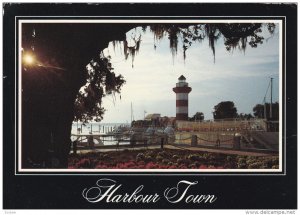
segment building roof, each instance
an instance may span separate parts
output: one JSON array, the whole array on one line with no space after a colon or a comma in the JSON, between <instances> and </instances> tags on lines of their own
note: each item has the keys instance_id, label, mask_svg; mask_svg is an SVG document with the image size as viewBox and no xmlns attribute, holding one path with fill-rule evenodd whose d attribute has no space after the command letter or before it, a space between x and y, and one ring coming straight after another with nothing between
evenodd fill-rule
<instances>
[{"instance_id":1,"label":"building roof","mask_svg":"<svg viewBox=\"0 0 300 215\"><path fill-rule=\"evenodd\" d=\"M145 120L149 120L156 119L160 117L160 114L159 113L155 113L153 114L148 114L145 118Z\"/></svg>"},{"instance_id":2,"label":"building roof","mask_svg":"<svg viewBox=\"0 0 300 215\"><path fill-rule=\"evenodd\" d=\"M180 80L186 80L186 78L182 75L177 79Z\"/></svg>"}]
</instances>

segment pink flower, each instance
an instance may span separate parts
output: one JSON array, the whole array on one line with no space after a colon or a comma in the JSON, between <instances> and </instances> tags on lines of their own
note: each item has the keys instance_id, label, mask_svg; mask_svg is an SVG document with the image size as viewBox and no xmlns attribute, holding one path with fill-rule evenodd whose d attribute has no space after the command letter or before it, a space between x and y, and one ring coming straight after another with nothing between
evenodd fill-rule
<instances>
[{"instance_id":1,"label":"pink flower","mask_svg":"<svg viewBox=\"0 0 300 215\"><path fill-rule=\"evenodd\" d=\"M178 168L174 165L170 165L172 166L168 166L168 169L176 169Z\"/></svg>"},{"instance_id":2,"label":"pink flower","mask_svg":"<svg viewBox=\"0 0 300 215\"><path fill-rule=\"evenodd\" d=\"M147 163L145 167L148 169L155 169L159 166L157 164L153 162L148 162L150 163Z\"/></svg>"},{"instance_id":3,"label":"pink flower","mask_svg":"<svg viewBox=\"0 0 300 215\"><path fill-rule=\"evenodd\" d=\"M199 166L199 169L207 169L207 166L202 164L202 165Z\"/></svg>"}]
</instances>

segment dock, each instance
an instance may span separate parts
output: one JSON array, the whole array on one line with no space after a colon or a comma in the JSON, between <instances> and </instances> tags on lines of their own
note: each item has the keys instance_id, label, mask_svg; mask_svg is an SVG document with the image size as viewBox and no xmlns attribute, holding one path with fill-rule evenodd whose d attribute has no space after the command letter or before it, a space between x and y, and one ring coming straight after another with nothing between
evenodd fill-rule
<instances>
[{"instance_id":1,"label":"dock","mask_svg":"<svg viewBox=\"0 0 300 215\"><path fill-rule=\"evenodd\" d=\"M126 149L131 150L155 149L164 148L182 150L201 151L217 153L237 155L260 156L271 156L279 154L277 150L268 149L250 148L234 148L234 146L230 144L226 144L222 146L217 146L213 144L209 143L206 144L200 141L198 145L189 144L184 142L180 143L175 143L161 142L159 138L158 141L150 143L148 139L134 140L130 140L130 138L124 139L121 134L116 139L116 134L76 134L72 135L78 139L87 140L87 142L79 141L75 147L75 149L73 144L72 151L73 153L77 153L78 150L80 153L95 152L100 152L124 150ZM96 140L101 144L92 144L88 142L92 140ZM112 142L116 143L107 145L103 144L104 141ZM103 139L111 136L111 140L105 140Z\"/></svg>"}]
</instances>

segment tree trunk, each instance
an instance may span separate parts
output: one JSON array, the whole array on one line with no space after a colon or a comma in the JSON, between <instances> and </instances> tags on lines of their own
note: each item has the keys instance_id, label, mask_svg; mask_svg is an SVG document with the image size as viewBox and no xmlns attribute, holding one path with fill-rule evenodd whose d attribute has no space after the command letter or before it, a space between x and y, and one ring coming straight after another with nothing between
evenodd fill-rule
<instances>
[{"instance_id":1,"label":"tree trunk","mask_svg":"<svg viewBox=\"0 0 300 215\"><path fill-rule=\"evenodd\" d=\"M66 76L69 72L64 71L64 76L59 70L46 68L31 68L22 72L22 159L22 168L67 168L67 163L68 155L70 151L70 139L72 122L74 117L74 102L77 94L80 88L84 83L84 77L78 78L82 81L73 81L77 79L70 79ZM85 71L80 72L74 73L80 77Z\"/></svg>"}]
</instances>

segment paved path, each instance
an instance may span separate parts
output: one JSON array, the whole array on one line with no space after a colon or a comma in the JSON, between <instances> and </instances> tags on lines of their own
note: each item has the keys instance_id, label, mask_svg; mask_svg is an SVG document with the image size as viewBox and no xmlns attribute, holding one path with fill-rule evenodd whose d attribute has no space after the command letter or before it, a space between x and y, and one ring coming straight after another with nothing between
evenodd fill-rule
<instances>
[{"instance_id":1,"label":"paved path","mask_svg":"<svg viewBox=\"0 0 300 215\"><path fill-rule=\"evenodd\" d=\"M199 147L195 147L178 145L179 146L171 145L165 145L164 148L171 149L183 150L198 151L205 152L218 153L235 155L248 156L273 156L277 154L273 154L262 152L256 152L242 151L230 149L224 149ZM129 150L136 150L155 149L160 149L160 145L151 145L153 146L148 146L147 148L143 146L136 146L132 148L123 148L120 146L117 150L116 148L90 149L84 149L78 150L78 154L92 152L100 152L117 151L121 151L126 149Z\"/></svg>"},{"instance_id":2,"label":"paved path","mask_svg":"<svg viewBox=\"0 0 300 215\"><path fill-rule=\"evenodd\" d=\"M169 145L165 147L171 149L180 149L184 150L199 151L215 153L230 154L234 155L251 156L274 156L274 154L267 153L261 152L256 152L242 151L227 149L216 149L200 147L186 147Z\"/></svg>"}]
</instances>

